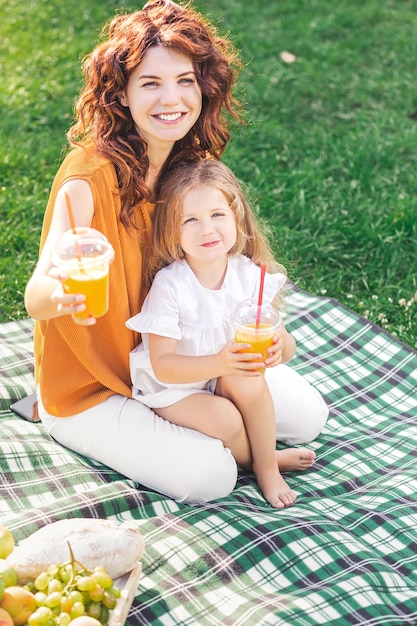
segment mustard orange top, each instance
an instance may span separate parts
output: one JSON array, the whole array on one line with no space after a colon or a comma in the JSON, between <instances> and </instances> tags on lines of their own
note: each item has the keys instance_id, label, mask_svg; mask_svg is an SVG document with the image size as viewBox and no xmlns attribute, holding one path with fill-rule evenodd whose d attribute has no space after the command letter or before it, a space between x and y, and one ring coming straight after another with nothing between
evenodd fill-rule
<instances>
[{"instance_id":1,"label":"mustard orange top","mask_svg":"<svg viewBox=\"0 0 417 626\"><path fill-rule=\"evenodd\" d=\"M89 181L94 199L94 214L91 226L104 234L113 246L116 255L110 266L110 276L109 311L91 327L77 325L69 315L35 323L34 347L35 355L35 376L45 409L54 416L63 417L75 414L99 404L115 393L131 398L131 384L129 368L129 354L141 337L125 326L126 320L140 311L145 294L141 288L142 256L140 237L150 233L153 205L147 204L137 210L136 224L140 230L131 229L127 231L120 221L120 202L114 165L106 159L98 156L92 148L77 147L67 155L56 175L45 214L41 239L41 249L45 241L51 222L57 191L64 182L74 178Z\"/></svg>"}]
</instances>

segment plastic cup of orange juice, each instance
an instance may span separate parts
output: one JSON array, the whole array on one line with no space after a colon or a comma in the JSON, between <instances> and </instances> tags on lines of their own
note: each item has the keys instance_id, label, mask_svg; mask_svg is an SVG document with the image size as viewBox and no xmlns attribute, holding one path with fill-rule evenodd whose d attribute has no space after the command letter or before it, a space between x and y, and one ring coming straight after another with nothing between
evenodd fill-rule
<instances>
[{"instance_id":1,"label":"plastic cup of orange juice","mask_svg":"<svg viewBox=\"0 0 417 626\"><path fill-rule=\"evenodd\" d=\"M249 353L260 354L262 358L256 359L263 363L268 355L268 348L272 346L274 336L282 324L281 317L271 304L267 303L263 303L261 307L258 307L257 301L253 299L248 299L239 304L234 313L234 326L235 330L234 341L237 343L250 344L251 348L242 350L242 352ZM264 373L266 367L261 367L258 371Z\"/></svg>"},{"instance_id":2,"label":"plastic cup of orange juice","mask_svg":"<svg viewBox=\"0 0 417 626\"><path fill-rule=\"evenodd\" d=\"M68 275L62 284L66 293L85 295L86 310L74 314L74 319L83 320L101 317L108 311L109 303L109 267L114 255L114 250L103 234L93 228L79 228L65 232L53 257L53 263Z\"/></svg>"}]
</instances>

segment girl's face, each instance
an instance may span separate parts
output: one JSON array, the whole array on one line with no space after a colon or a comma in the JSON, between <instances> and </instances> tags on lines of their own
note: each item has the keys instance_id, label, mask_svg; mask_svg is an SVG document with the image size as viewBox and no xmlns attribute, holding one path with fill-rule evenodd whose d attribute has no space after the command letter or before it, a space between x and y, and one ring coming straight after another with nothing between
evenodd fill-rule
<instances>
[{"instance_id":1,"label":"girl's face","mask_svg":"<svg viewBox=\"0 0 417 626\"><path fill-rule=\"evenodd\" d=\"M215 188L204 185L191 191L186 195L183 205L181 224L181 234L180 245L184 252L186 260L192 265L196 263L206 263L226 259L228 253L236 242L237 232L234 215L223 193Z\"/></svg>"},{"instance_id":2,"label":"girl's face","mask_svg":"<svg viewBox=\"0 0 417 626\"><path fill-rule=\"evenodd\" d=\"M120 100L122 105L129 108L133 119L138 130L149 146L160 147L170 149L175 142L184 137L196 122L201 112L202 106L202 94L196 78L192 61L189 57L160 46L154 46L147 51L142 62L130 76L126 88Z\"/></svg>"}]
</instances>

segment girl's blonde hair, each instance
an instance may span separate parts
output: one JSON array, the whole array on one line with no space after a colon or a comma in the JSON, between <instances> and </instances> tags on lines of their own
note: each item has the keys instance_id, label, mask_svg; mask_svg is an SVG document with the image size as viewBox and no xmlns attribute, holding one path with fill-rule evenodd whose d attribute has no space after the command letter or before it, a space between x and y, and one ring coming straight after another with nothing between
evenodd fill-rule
<instances>
[{"instance_id":1,"label":"girl's blonde hair","mask_svg":"<svg viewBox=\"0 0 417 626\"><path fill-rule=\"evenodd\" d=\"M267 236L256 219L240 182L230 169L220 161L208 159L183 165L172 170L165 175L161 184L156 204L153 231L147 258L145 280L148 289L157 272L172 262L184 259L184 254L180 244L183 207L185 198L189 192L203 186L216 189L223 194L234 215L237 232L237 239L229 254L234 255L243 254L259 266L265 263L268 273L279 272L286 274L284 266L277 262L271 249Z\"/></svg>"},{"instance_id":2,"label":"girl's blonde hair","mask_svg":"<svg viewBox=\"0 0 417 626\"><path fill-rule=\"evenodd\" d=\"M182 161L194 161L205 157L220 158L230 138L225 112L242 123L240 104L232 93L232 88L241 63L237 51L231 41L220 35L215 27L189 4L182 6L170 0L148 1L142 9L129 14L115 16L103 29L101 42L84 61L83 67L85 84L76 104L76 121L67 134L71 146L93 142L98 153L114 163L118 178L121 203L121 219L125 226L134 225L134 212L140 202L152 200L151 193L145 182L149 166L146 143L137 129L129 110L121 104L120 99L126 88L130 75L142 62L146 53L151 47L160 46L189 57L193 62L198 84L202 93L202 111L194 126L185 137L176 142L165 166L167 170Z\"/></svg>"}]
</instances>

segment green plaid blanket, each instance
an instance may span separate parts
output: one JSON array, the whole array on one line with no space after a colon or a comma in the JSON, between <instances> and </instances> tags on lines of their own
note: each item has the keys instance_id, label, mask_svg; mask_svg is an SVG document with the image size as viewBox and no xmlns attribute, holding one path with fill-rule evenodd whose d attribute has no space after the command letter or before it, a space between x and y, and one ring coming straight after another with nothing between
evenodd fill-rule
<instances>
[{"instance_id":1,"label":"green plaid blanket","mask_svg":"<svg viewBox=\"0 0 417 626\"><path fill-rule=\"evenodd\" d=\"M289 483L299 496L294 507L275 511L261 498L253 476L242 473L232 494L225 499L199 506L181 505L137 485L105 467L94 464L58 446L45 433L41 425L27 423L9 412L10 401L30 393L33 388L32 361L32 322L28 320L0 325L0 490L0 519L21 539L48 522L67 517L104 517L135 522L145 538L144 573L127 622L130 626L147 625L247 626L376 625L417 625L417 352L399 343L366 320L332 300L296 292L291 295L288 326L298 341L298 354L292 365L320 389L330 407L330 418L323 434L312 445L318 457L313 471L286 476Z\"/></svg>"}]
</instances>

